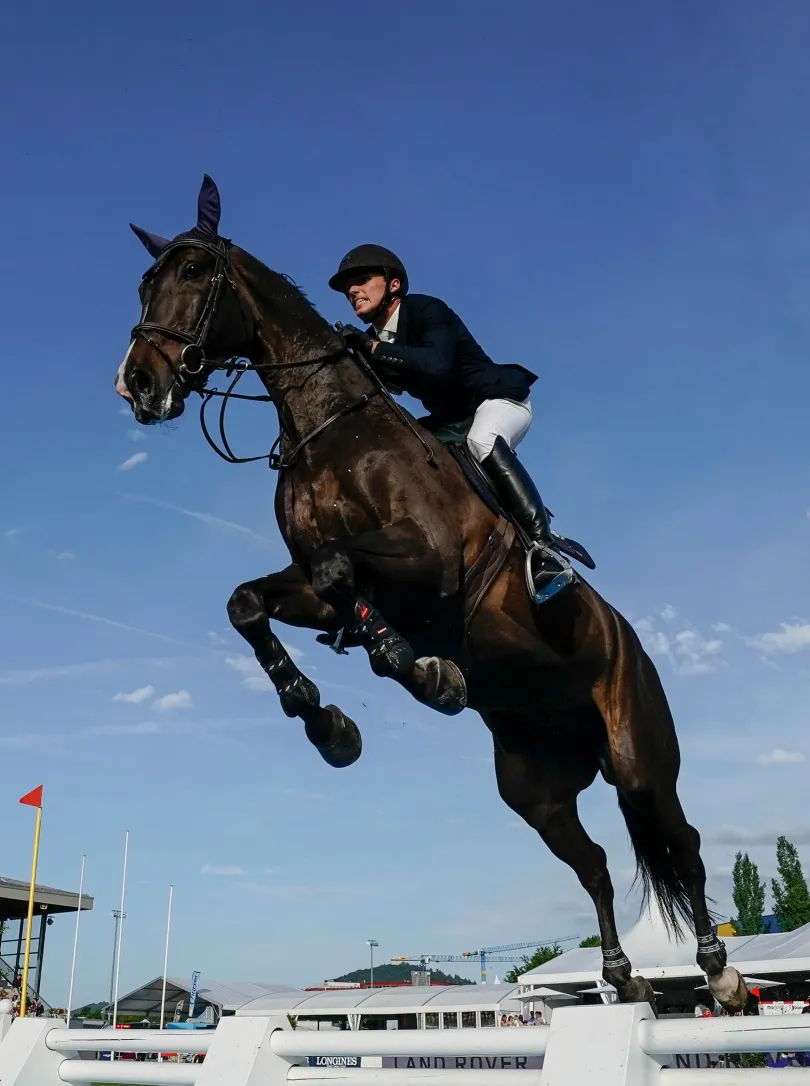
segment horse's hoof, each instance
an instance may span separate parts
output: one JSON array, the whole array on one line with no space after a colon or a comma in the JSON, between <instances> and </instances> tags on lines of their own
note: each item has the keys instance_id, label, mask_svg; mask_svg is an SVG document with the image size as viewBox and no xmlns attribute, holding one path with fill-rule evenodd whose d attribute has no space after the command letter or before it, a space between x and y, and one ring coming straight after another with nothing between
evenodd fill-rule
<instances>
[{"instance_id":1,"label":"horse's hoof","mask_svg":"<svg viewBox=\"0 0 810 1086\"><path fill-rule=\"evenodd\" d=\"M362 751L362 740L360 732L353 720L347 717L337 706L330 704L319 710L318 716L307 721L305 727L306 735L316 747L326 763L336 768L344 768L358 760ZM328 729L328 737L324 736L324 726L328 721L332 725Z\"/></svg>"},{"instance_id":2,"label":"horse's hoof","mask_svg":"<svg viewBox=\"0 0 810 1086\"><path fill-rule=\"evenodd\" d=\"M708 985L713 996L728 1013L733 1014L745 1009L749 1002L749 992L741 975L734 967L728 966L721 973L708 976Z\"/></svg>"},{"instance_id":3,"label":"horse's hoof","mask_svg":"<svg viewBox=\"0 0 810 1086\"><path fill-rule=\"evenodd\" d=\"M467 688L465 679L459 668L451 661L435 657L419 657L414 666L414 674L413 678L418 685L419 697L426 705L446 715L457 715L467 706Z\"/></svg>"},{"instance_id":4,"label":"horse's hoof","mask_svg":"<svg viewBox=\"0 0 810 1086\"><path fill-rule=\"evenodd\" d=\"M404 679L412 674L415 659L411 645L397 634L392 634L369 649L369 660L373 672L380 677L400 679Z\"/></svg>"},{"instance_id":5,"label":"horse's hoof","mask_svg":"<svg viewBox=\"0 0 810 1086\"><path fill-rule=\"evenodd\" d=\"M320 706L320 694L316 685L304 675L300 673L279 691L279 698L282 709L288 717L305 717Z\"/></svg>"},{"instance_id":6,"label":"horse's hoof","mask_svg":"<svg viewBox=\"0 0 810 1086\"><path fill-rule=\"evenodd\" d=\"M649 982L642 976L635 976L617 986L617 993L620 1003L647 1003L655 1009L655 995Z\"/></svg>"}]
</instances>

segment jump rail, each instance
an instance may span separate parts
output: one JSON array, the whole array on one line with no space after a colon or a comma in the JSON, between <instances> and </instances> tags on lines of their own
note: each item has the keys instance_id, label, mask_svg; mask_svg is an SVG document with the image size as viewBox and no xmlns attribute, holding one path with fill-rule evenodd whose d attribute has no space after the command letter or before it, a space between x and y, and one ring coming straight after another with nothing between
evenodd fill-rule
<instances>
[{"instance_id":1,"label":"jump rail","mask_svg":"<svg viewBox=\"0 0 810 1086\"><path fill-rule=\"evenodd\" d=\"M0 1013L0 1085L5 1086L58 1086L62 1083L88 1084L99 1082L148 1086L285 1086L296 1082L351 1086L511 1086L517 1072L522 1086L655 1086L756 1086L774 1083L774 1069L699 1069L676 1067L674 1055L810 1051L810 1016L656 1020L649 1005L563 1007L554 1012L551 1026L520 1029L485 1028L454 1030L312 1032L292 1029L286 1017L231 1017L221 1020L216 1030L200 1034L158 1030L120 1033L110 1030L68 1030L48 1019L26 1018L11 1023ZM170 1051L206 1055L203 1064L95 1060L82 1057L99 1051L156 1053ZM791 1082L810 1084L810 1070L790 1068ZM542 1071L528 1066L523 1057L543 1057ZM405 1058L406 1066L382 1066L393 1056ZM332 1065L310 1065L315 1058L336 1057ZM345 1057L364 1058L364 1065L354 1067Z\"/></svg>"}]
</instances>

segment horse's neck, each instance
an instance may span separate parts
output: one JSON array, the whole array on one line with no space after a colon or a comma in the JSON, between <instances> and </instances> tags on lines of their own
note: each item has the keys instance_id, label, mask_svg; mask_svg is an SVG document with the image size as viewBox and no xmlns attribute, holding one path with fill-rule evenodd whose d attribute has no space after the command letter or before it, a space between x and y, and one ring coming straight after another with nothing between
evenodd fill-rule
<instances>
[{"instance_id":1,"label":"horse's neck","mask_svg":"<svg viewBox=\"0 0 810 1086\"><path fill-rule=\"evenodd\" d=\"M300 441L342 408L350 405L375 386L350 354L341 351L342 340L324 318L320 316L294 284L269 269L244 251L233 248L233 270L242 282L241 301L243 308L251 310L255 325L255 338L250 357L278 410L283 429L293 442Z\"/></svg>"},{"instance_id":2,"label":"horse's neck","mask_svg":"<svg viewBox=\"0 0 810 1086\"><path fill-rule=\"evenodd\" d=\"M373 389L372 382L349 354L326 356L325 360L308 365L294 366L286 370L272 364L272 351L264 350L261 361L268 363L258 371L277 408L282 429L294 443L299 442L343 408L355 403ZM311 358L311 350L306 349L301 352L302 359Z\"/></svg>"}]
</instances>

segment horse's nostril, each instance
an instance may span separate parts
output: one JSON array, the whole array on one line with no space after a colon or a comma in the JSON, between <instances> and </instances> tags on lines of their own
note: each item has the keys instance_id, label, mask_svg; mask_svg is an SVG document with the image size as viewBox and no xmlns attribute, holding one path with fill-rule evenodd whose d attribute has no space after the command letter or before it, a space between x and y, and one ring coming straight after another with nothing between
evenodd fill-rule
<instances>
[{"instance_id":1,"label":"horse's nostril","mask_svg":"<svg viewBox=\"0 0 810 1086\"><path fill-rule=\"evenodd\" d=\"M143 369L136 369L133 374L132 378L132 382L137 392L141 393L145 393L151 390L153 383L152 377L150 373Z\"/></svg>"}]
</instances>

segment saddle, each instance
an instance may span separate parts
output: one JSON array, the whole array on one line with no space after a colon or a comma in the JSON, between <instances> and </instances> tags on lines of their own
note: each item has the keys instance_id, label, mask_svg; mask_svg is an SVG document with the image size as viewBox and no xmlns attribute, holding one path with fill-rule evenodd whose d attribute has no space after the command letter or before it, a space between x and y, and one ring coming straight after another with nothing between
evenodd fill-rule
<instances>
[{"instance_id":1,"label":"saddle","mask_svg":"<svg viewBox=\"0 0 810 1086\"><path fill-rule=\"evenodd\" d=\"M471 486L494 514L510 520L509 514L502 508L498 495L485 470L470 454L466 444L448 442L445 446L458 463ZM567 557L580 562L588 568L595 569L595 564L586 550L578 543L552 530L552 536L555 548ZM526 548L530 548L530 544L518 527L517 534ZM553 518L553 512L546 506L549 519Z\"/></svg>"}]
</instances>

